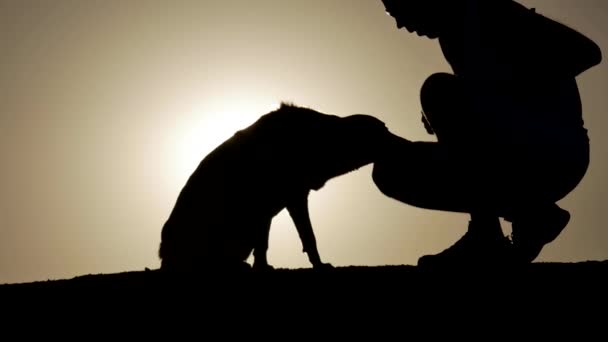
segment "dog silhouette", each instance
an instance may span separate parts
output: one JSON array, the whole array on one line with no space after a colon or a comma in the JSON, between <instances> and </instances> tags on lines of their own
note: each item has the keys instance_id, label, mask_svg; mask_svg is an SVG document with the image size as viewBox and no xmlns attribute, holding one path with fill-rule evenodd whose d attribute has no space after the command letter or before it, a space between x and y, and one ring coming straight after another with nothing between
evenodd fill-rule
<instances>
[{"instance_id":1,"label":"dog silhouette","mask_svg":"<svg viewBox=\"0 0 608 342\"><path fill-rule=\"evenodd\" d=\"M250 126L238 131L205 157L192 174L179 194L172 212L162 228L159 256L163 270L192 271L203 268L251 268L246 261L253 251L253 269L272 269L267 260L269 232L273 218L286 207L294 223L308 259L314 268L333 267L328 263L322 263L308 211L308 197L310 190L320 190L328 180L355 170L372 162L381 151L383 142L390 133L383 122L369 115L357 114L344 117L321 113L311 109L283 102L278 109L262 116Z\"/></svg>"}]
</instances>

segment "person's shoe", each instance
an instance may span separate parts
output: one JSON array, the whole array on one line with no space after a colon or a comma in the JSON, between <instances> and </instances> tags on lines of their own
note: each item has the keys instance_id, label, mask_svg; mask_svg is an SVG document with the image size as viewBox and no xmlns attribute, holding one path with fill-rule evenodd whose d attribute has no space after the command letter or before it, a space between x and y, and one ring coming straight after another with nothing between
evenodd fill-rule
<instances>
[{"instance_id":1,"label":"person's shoe","mask_svg":"<svg viewBox=\"0 0 608 342\"><path fill-rule=\"evenodd\" d=\"M500 236L476 232L469 229L466 234L453 245L438 254L432 255L426 255L419 258L418 263L418 267L428 269L467 268L506 266L511 263L511 241L506 237L501 234Z\"/></svg>"},{"instance_id":2,"label":"person's shoe","mask_svg":"<svg viewBox=\"0 0 608 342\"><path fill-rule=\"evenodd\" d=\"M532 213L519 218L513 221L511 238L513 245L514 260L518 263L530 263L537 258L544 246L556 239L562 231L567 225L570 219L569 212L555 205L547 209Z\"/></svg>"}]
</instances>

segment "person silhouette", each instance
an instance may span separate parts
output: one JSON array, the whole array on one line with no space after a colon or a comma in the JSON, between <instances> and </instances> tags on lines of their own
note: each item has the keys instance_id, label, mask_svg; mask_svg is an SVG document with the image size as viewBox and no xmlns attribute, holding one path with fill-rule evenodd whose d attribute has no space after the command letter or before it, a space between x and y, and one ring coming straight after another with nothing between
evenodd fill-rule
<instances>
[{"instance_id":1,"label":"person silhouette","mask_svg":"<svg viewBox=\"0 0 608 342\"><path fill-rule=\"evenodd\" d=\"M425 80L420 90L421 120L428 133L436 136L436 141L412 141L396 136L388 146L382 158L374 163L372 177L379 190L387 196L416 207L471 214L467 231L456 243L438 254L419 257L418 266L425 267L466 266L527 264L535 260L545 245L553 241L570 222L570 214L556 203L576 188L586 173L589 163L590 143L582 116L582 104L576 80L578 75L601 62L601 49L591 40L577 31L517 2L508 0L383 0L386 11L396 22L398 29L405 28L411 33L437 40L443 55L454 73L434 73ZM505 236L499 218L512 223L511 236Z\"/></svg>"}]
</instances>

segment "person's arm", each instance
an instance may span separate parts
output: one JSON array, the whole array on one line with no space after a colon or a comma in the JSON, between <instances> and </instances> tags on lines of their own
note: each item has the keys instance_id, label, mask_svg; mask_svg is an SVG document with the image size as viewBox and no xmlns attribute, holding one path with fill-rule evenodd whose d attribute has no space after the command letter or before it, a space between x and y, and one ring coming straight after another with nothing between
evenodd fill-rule
<instances>
[{"instance_id":1,"label":"person's arm","mask_svg":"<svg viewBox=\"0 0 608 342\"><path fill-rule=\"evenodd\" d=\"M548 61L550 65L554 65L559 68L564 70L568 70L573 76L577 76L583 72L600 63L602 59L602 54L598 45L590 39L574 29L536 12L531 9L532 13L532 26L538 30L534 35L537 46L541 58L545 57Z\"/></svg>"},{"instance_id":2,"label":"person's arm","mask_svg":"<svg viewBox=\"0 0 608 342\"><path fill-rule=\"evenodd\" d=\"M514 1L503 2L497 1L497 6L501 5L505 8L496 8L498 19L493 23L503 25L495 31L499 44L505 43L497 46L503 49L501 53L513 59L514 65L519 65L526 71L537 72L550 75L563 75L575 77L601 62L602 56L599 46L589 38L572 28L537 12L535 9L529 9Z\"/></svg>"},{"instance_id":3,"label":"person's arm","mask_svg":"<svg viewBox=\"0 0 608 342\"><path fill-rule=\"evenodd\" d=\"M454 19L454 26L450 33L440 41L446 57L457 73L461 72L480 76L502 74L506 77L520 77L529 78L534 75L544 78L551 75L562 77L575 77L601 62L602 56L599 46L590 39L574 29L545 16L512 0L465 0L466 6L459 10L458 18Z\"/></svg>"}]
</instances>

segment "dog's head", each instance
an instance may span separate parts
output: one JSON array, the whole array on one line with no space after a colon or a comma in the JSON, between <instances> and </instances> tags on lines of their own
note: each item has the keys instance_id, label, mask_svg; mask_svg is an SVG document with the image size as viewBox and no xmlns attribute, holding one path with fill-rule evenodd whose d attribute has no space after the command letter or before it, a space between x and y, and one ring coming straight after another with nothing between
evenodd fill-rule
<instances>
[{"instance_id":1,"label":"dog's head","mask_svg":"<svg viewBox=\"0 0 608 342\"><path fill-rule=\"evenodd\" d=\"M380 120L370 115L358 114L341 117L336 115L321 113L311 109L284 104L276 112L272 113L275 117L266 119L274 121L273 125L281 131L281 139L276 140L276 144L284 144L276 147L281 153L285 161L294 165L293 169L300 173L302 177L309 180L312 189L319 189L327 180L353 171L373 162L380 153L387 138L390 134L384 123Z\"/></svg>"}]
</instances>

